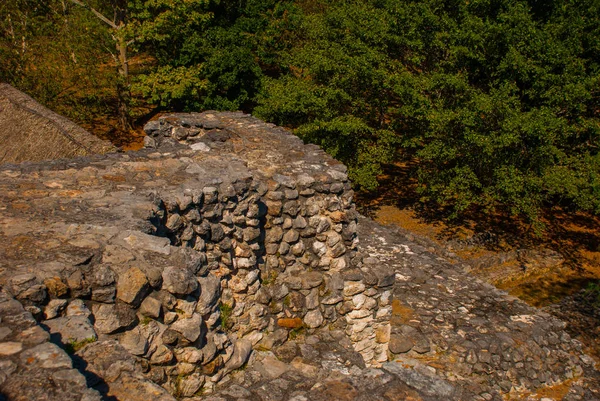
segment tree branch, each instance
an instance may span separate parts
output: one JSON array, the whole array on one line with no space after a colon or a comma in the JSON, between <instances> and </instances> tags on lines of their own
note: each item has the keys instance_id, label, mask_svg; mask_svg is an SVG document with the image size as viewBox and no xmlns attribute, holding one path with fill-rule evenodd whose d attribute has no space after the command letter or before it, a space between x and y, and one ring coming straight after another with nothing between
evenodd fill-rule
<instances>
[{"instance_id":1,"label":"tree branch","mask_svg":"<svg viewBox=\"0 0 600 401\"><path fill-rule=\"evenodd\" d=\"M70 0L71 2L75 4L83 7L89 10L96 15L96 17L107 24L114 29L119 29L119 28L114 22L110 20L98 11L93 8L86 3L82 1L78 0Z\"/></svg>"}]
</instances>

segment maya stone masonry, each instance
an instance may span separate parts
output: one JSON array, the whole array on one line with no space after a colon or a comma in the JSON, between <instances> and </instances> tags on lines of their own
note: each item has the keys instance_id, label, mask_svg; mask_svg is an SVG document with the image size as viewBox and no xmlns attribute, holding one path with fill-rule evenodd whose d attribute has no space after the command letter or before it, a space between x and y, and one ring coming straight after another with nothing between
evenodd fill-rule
<instances>
[{"instance_id":1,"label":"maya stone masonry","mask_svg":"<svg viewBox=\"0 0 600 401\"><path fill-rule=\"evenodd\" d=\"M578 341L566 334L564 324L477 280L393 230L358 216L345 167L314 145L306 145L288 131L240 113L169 114L147 124L145 148L139 152L0 166L0 399L15 400L283 400L403 400L598 399L598 372Z\"/></svg>"}]
</instances>

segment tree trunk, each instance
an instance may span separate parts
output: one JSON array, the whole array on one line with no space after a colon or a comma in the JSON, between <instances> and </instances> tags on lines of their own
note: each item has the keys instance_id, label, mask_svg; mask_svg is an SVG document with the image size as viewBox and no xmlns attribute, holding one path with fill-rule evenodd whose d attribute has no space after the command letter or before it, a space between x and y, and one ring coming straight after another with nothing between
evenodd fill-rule
<instances>
[{"instance_id":1,"label":"tree trunk","mask_svg":"<svg viewBox=\"0 0 600 401\"><path fill-rule=\"evenodd\" d=\"M129 77L127 51L127 43L125 38L117 32L116 42L116 46L118 54L118 62L117 69L119 76L117 85L118 107L118 115L120 128L124 131L128 131L132 129L131 117L129 112L130 96L131 98L130 92Z\"/></svg>"}]
</instances>

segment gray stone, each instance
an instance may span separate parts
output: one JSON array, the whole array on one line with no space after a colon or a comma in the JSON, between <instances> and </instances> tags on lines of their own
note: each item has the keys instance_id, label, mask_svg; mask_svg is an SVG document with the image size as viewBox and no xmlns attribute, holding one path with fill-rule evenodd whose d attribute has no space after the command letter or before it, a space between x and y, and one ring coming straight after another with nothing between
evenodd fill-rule
<instances>
[{"instance_id":1,"label":"gray stone","mask_svg":"<svg viewBox=\"0 0 600 401\"><path fill-rule=\"evenodd\" d=\"M52 334L59 336L60 341L65 345L72 343L78 343L86 341L94 341L97 339L97 335L92 325L87 317L82 315L78 315L76 316L68 316L45 321L44 323Z\"/></svg>"},{"instance_id":2,"label":"gray stone","mask_svg":"<svg viewBox=\"0 0 600 401\"><path fill-rule=\"evenodd\" d=\"M179 389L178 393L183 397L190 397L196 394L201 388L205 381L205 377L198 373L193 373L190 375L186 376L180 380L178 389Z\"/></svg>"},{"instance_id":3,"label":"gray stone","mask_svg":"<svg viewBox=\"0 0 600 401\"><path fill-rule=\"evenodd\" d=\"M52 319L59 315L65 308L67 304L67 300L61 299L54 299L50 300L44 309L44 315L46 319Z\"/></svg>"},{"instance_id":4,"label":"gray stone","mask_svg":"<svg viewBox=\"0 0 600 401\"><path fill-rule=\"evenodd\" d=\"M303 320L307 327L312 328L316 328L320 326L323 322L324 321L323 316L318 308L310 311L305 315Z\"/></svg>"},{"instance_id":5,"label":"gray stone","mask_svg":"<svg viewBox=\"0 0 600 401\"><path fill-rule=\"evenodd\" d=\"M170 242L168 238L163 238L150 235L139 232L132 232L128 236L123 238L132 248L144 250L161 254L168 255L171 253Z\"/></svg>"},{"instance_id":6,"label":"gray stone","mask_svg":"<svg viewBox=\"0 0 600 401\"><path fill-rule=\"evenodd\" d=\"M247 362L251 352L252 352L252 342L245 339L241 339L235 342L233 354L227 362L225 366L225 371L232 371L239 368Z\"/></svg>"},{"instance_id":7,"label":"gray stone","mask_svg":"<svg viewBox=\"0 0 600 401\"><path fill-rule=\"evenodd\" d=\"M97 332L104 334L110 334L120 330L130 327L136 320L135 312L124 305L108 305L105 304L101 305L95 305L93 313L95 320L94 327Z\"/></svg>"},{"instance_id":8,"label":"gray stone","mask_svg":"<svg viewBox=\"0 0 600 401\"><path fill-rule=\"evenodd\" d=\"M46 288L34 274L19 274L14 276L10 279L11 289L13 294L17 299L28 300L32 302L39 303L43 302L47 295L46 292Z\"/></svg>"},{"instance_id":9,"label":"gray stone","mask_svg":"<svg viewBox=\"0 0 600 401\"><path fill-rule=\"evenodd\" d=\"M401 365L403 364L393 363L386 363L382 366L385 371L393 375L410 386L418 389L424 394L430 397L438 397L443 398L454 397L455 393L454 387L449 383L442 379L432 376L426 375L412 368L406 368Z\"/></svg>"},{"instance_id":10,"label":"gray stone","mask_svg":"<svg viewBox=\"0 0 600 401\"><path fill-rule=\"evenodd\" d=\"M141 332L139 326L133 329L124 333L120 339L119 342L126 350L132 354L137 356L141 356L145 354L148 349L148 343L145 337Z\"/></svg>"},{"instance_id":11,"label":"gray stone","mask_svg":"<svg viewBox=\"0 0 600 401\"><path fill-rule=\"evenodd\" d=\"M198 282L196 278L188 268L169 266L164 269L162 276L163 280L163 289L173 294L182 295L192 294L198 287Z\"/></svg>"},{"instance_id":12,"label":"gray stone","mask_svg":"<svg viewBox=\"0 0 600 401\"><path fill-rule=\"evenodd\" d=\"M299 234L297 230L291 229L285 233L282 240L290 244L295 243L299 238Z\"/></svg>"},{"instance_id":13,"label":"gray stone","mask_svg":"<svg viewBox=\"0 0 600 401\"><path fill-rule=\"evenodd\" d=\"M115 274L107 265L101 264L102 265L96 266L88 278L92 287L104 287L109 286L115 283ZM130 260L125 261L116 263L124 263ZM133 255L129 254L131 255L131 260L133 260ZM123 250L127 253L128 251Z\"/></svg>"},{"instance_id":14,"label":"gray stone","mask_svg":"<svg viewBox=\"0 0 600 401\"><path fill-rule=\"evenodd\" d=\"M276 243L280 242L283 237L283 231L281 227L277 226L275 226L268 230L267 229L265 240L266 243Z\"/></svg>"},{"instance_id":15,"label":"gray stone","mask_svg":"<svg viewBox=\"0 0 600 401\"><path fill-rule=\"evenodd\" d=\"M290 369L289 365L279 360L273 356L266 356L260 363L260 365L256 367L260 371L267 377L271 379L275 379L281 376L285 373Z\"/></svg>"},{"instance_id":16,"label":"gray stone","mask_svg":"<svg viewBox=\"0 0 600 401\"><path fill-rule=\"evenodd\" d=\"M318 287L323 283L324 276L321 272L314 271L304 272L301 276L302 284L302 289L310 289Z\"/></svg>"},{"instance_id":17,"label":"gray stone","mask_svg":"<svg viewBox=\"0 0 600 401\"><path fill-rule=\"evenodd\" d=\"M23 351L20 355L21 362L23 366L26 366L31 369L35 368L52 369L58 369L63 368L72 369L72 362L70 357L56 345L51 343L44 343L30 349Z\"/></svg>"},{"instance_id":18,"label":"gray stone","mask_svg":"<svg viewBox=\"0 0 600 401\"><path fill-rule=\"evenodd\" d=\"M395 354L400 354L405 353L411 350L414 344L411 340L407 338L400 335L392 335L390 339L389 346L389 351Z\"/></svg>"},{"instance_id":19,"label":"gray stone","mask_svg":"<svg viewBox=\"0 0 600 401\"><path fill-rule=\"evenodd\" d=\"M67 307L66 312L66 316L83 316L88 317L92 314L83 301L79 299L75 299L70 301Z\"/></svg>"},{"instance_id":20,"label":"gray stone","mask_svg":"<svg viewBox=\"0 0 600 401\"><path fill-rule=\"evenodd\" d=\"M200 315L195 313L192 317L188 318L179 319L170 326L170 329L182 334L188 341L193 342L197 340L205 329L205 325L202 323L202 319Z\"/></svg>"},{"instance_id":21,"label":"gray stone","mask_svg":"<svg viewBox=\"0 0 600 401\"><path fill-rule=\"evenodd\" d=\"M116 292L116 288L113 286L109 286L107 287L93 288L91 298L93 301L107 303L113 303L115 299Z\"/></svg>"},{"instance_id":22,"label":"gray stone","mask_svg":"<svg viewBox=\"0 0 600 401\"><path fill-rule=\"evenodd\" d=\"M157 319L159 318L161 313L162 307L162 302L157 299L150 296L144 299L140 306L139 310L142 315Z\"/></svg>"},{"instance_id":23,"label":"gray stone","mask_svg":"<svg viewBox=\"0 0 600 401\"><path fill-rule=\"evenodd\" d=\"M165 365L170 363L173 359L173 354L169 348L161 344L157 349L152 355L150 359L150 363L156 365Z\"/></svg>"},{"instance_id":24,"label":"gray stone","mask_svg":"<svg viewBox=\"0 0 600 401\"><path fill-rule=\"evenodd\" d=\"M0 342L0 356L9 356L21 352L23 348L23 344L20 342Z\"/></svg>"},{"instance_id":25,"label":"gray stone","mask_svg":"<svg viewBox=\"0 0 600 401\"><path fill-rule=\"evenodd\" d=\"M196 311L201 315L205 315L211 311L219 298L220 294L221 284L219 279L213 275L210 274L205 277L201 277L197 280L199 284L200 288L200 296L196 307Z\"/></svg>"}]
</instances>

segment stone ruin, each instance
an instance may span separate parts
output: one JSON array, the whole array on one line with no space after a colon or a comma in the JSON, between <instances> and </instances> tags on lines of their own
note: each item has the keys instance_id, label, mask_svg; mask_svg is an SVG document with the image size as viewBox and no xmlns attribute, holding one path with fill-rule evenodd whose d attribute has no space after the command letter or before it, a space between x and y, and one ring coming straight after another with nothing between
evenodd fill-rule
<instances>
[{"instance_id":1,"label":"stone ruin","mask_svg":"<svg viewBox=\"0 0 600 401\"><path fill-rule=\"evenodd\" d=\"M584 353L581 344L564 332L564 324L471 277L400 234L357 215L345 167L314 145L306 145L288 131L241 113L169 114L146 125L146 148L137 152L0 166L0 397L15 400L201 400L263 399L268 400L374 399L475 400L527 399L561 386L567 389L560 399L598 399L595 361Z\"/></svg>"},{"instance_id":2,"label":"stone ruin","mask_svg":"<svg viewBox=\"0 0 600 401\"><path fill-rule=\"evenodd\" d=\"M66 118L55 113L42 105L29 96L8 84L0 82L0 142L2 146L0 150L0 164L7 163L19 163L25 161L40 161L61 158L68 158L96 154L103 154L116 151L115 147L109 142L100 139Z\"/></svg>"}]
</instances>

